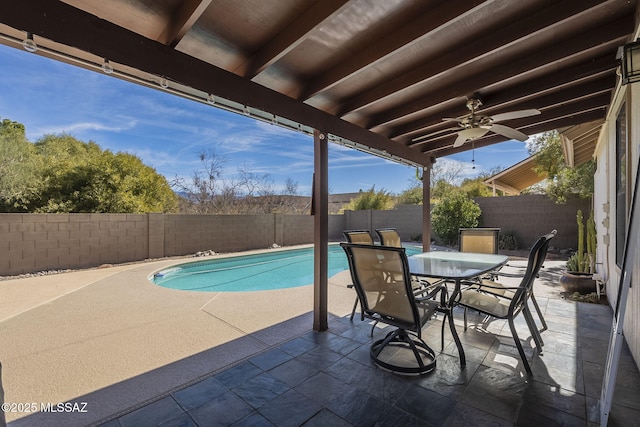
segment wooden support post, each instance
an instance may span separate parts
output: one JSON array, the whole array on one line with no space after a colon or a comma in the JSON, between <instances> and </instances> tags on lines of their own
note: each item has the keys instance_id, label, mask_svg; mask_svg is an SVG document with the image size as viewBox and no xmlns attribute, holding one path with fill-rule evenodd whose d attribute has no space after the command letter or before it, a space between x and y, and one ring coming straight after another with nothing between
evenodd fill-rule
<instances>
[{"instance_id":1,"label":"wooden support post","mask_svg":"<svg viewBox=\"0 0 640 427\"><path fill-rule=\"evenodd\" d=\"M432 227L431 226L430 199L431 194L430 189L430 175L432 166L435 160L431 158L431 162L423 168L422 182L423 184L423 219L422 230L423 252L430 252L430 239Z\"/></svg>"},{"instance_id":2,"label":"wooden support post","mask_svg":"<svg viewBox=\"0 0 640 427\"><path fill-rule=\"evenodd\" d=\"M314 175L312 200L314 219L314 319L313 330L318 331L328 330L328 139L326 134L315 129L314 134Z\"/></svg>"}]
</instances>

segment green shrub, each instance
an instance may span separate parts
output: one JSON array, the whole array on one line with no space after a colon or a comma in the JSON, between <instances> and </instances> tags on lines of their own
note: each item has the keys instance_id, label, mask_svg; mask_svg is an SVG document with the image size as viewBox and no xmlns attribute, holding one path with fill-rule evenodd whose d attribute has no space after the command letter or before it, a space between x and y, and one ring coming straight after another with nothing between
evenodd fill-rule
<instances>
[{"instance_id":1,"label":"green shrub","mask_svg":"<svg viewBox=\"0 0 640 427\"><path fill-rule=\"evenodd\" d=\"M345 210L388 210L393 209L394 205L395 205L394 200L390 193L384 190L375 191L375 185L372 188L364 192L361 191L359 195L341 208L341 213Z\"/></svg>"},{"instance_id":2,"label":"green shrub","mask_svg":"<svg viewBox=\"0 0 640 427\"><path fill-rule=\"evenodd\" d=\"M432 209L432 224L434 233L446 244L455 244L458 238L459 228L477 227L481 211L479 205L469 198L463 193L459 191L453 191L444 195L436 206Z\"/></svg>"}]
</instances>

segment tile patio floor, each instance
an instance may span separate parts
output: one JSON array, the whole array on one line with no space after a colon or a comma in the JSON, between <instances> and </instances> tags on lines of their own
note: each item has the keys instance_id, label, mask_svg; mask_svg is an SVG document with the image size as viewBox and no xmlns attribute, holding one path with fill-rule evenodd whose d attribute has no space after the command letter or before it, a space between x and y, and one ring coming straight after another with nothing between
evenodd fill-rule
<instances>
[{"instance_id":1,"label":"tile patio floor","mask_svg":"<svg viewBox=\"0 0 640 427\"><path fill-rule=\"evenodd\" d=\"M371 325L358 319L332 318L328 332L308 332L180 389L169 392L140 408L99 424L103 427L184 426L351 426L462 426L596 426L599 422L598 405L612 319L610 306L573 302L541 295L537 297L544 310L549 329L542 334L545 344L542 354L536 352L524 323L518 326L522 337L528 340L527 350L534 374L531 379L524 375L508 326L504 321L487 320L478 315L470 316L470 328L465 332L458 328L467 356L467 369L460 370L458 355L448 330L445 334L445 348L438 356L436 369L428 375L409 377L386 372L372 365L369 354ZM622 354L612 410L609 419L609 426L640 426L640 376L626 345ZM440 348L440 318L428 323L422 336L437 352ZM384 328L376 327L373 339L378 339L386 333ZM457 309L456 321L462 319L462 313Z\"/></svg>"}]
</instances>

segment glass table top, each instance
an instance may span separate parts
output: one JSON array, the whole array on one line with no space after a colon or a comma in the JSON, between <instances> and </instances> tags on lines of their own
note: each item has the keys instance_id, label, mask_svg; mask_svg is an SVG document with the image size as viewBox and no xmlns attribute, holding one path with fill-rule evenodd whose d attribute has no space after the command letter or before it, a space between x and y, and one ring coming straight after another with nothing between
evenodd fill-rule
<instances>
[{"instance_id":1,"label":"glass table top","mask_svg":"<svg viewBox=\"0 0 640 427\"><path fill-rule=\"evenodd\" d=\"M504 255L461 252L455 252L436 251L432 252L426 252L408 257L409 269L411 274L438 278L457 279L469 279L478 276L495 269L503 265L508 261L508 257Z\"/></svg>"}]
</instances>

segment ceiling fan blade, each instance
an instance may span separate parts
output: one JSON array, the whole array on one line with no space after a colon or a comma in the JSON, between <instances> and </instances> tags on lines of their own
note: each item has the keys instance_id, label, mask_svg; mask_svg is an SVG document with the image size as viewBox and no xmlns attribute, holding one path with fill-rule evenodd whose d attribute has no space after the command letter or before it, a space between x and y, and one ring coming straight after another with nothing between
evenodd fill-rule
<instances>
[{"instance_id":1,"label":"ceiling fan blade","mask_svg":"<svg viewBox=\"0 0 640 427\"><path fill-rule=\"evenodd\" d=\"M467 140L467 138L459 134L455 141L453 145L454 149L455 148L462 146Z\"/></svg>"},{"instance_id":2,"label":"ceiling fan blade","mask_svg":"<svg viewBox=\"0 0 640 427\"><path fill-rule=\"evenodd\" d=\"M483 136L491 130L487 127L478 127L476 128L471 128L465 129L459 132L456 140L454 143L453 147L456 148L464 144L467 140L471 140L479 138Z\"/></svg>"},{"instance_id":3,"label":"ceiling fan blade","mask_svg":"<svg viewBox=\"0 0 640 427\"><path fill-rule=\"evenodd\" d=\"M461 119L451 118L444 118L441 120L446 121L452 121L457 122Z\"/></svg>"},{"instance_id":4,"label":"ceiling fan blade","mask_svg":"<svg viewBox=\"0 0 640 427\"><path fill-rule=\"evenodd\" d=\"M417 142L422 141L435 136L449 132L458 131L460 130L460 127L457 127L453 128L449 128L423 135L411 139L412 142Z\"/></svg>"},{"instance_id":5,"label":"ceiling fan blade","mask_svg":"<svg viewBox=\"0 0 640 427\"><path fill-rule=\"evenodd\" d=\"M491 131L511 139L519 140L524 142L528 139L527 135L515 129L502 125L498 124L494 124L489 127Z\"/></svg>"},{"instance_id":6,"label":"ceiling fan blade","mask_svg":"<svg viewBox=\"0 0 640 427\"><path fill-rule=\"evenodd\" d=\"M496 122L521 118L528 117L541 114L540 110L534 109L525 109L527 110L510 111L512 112L501 113L491 116L492 122Z\"/></svg>"}]
</instances>

